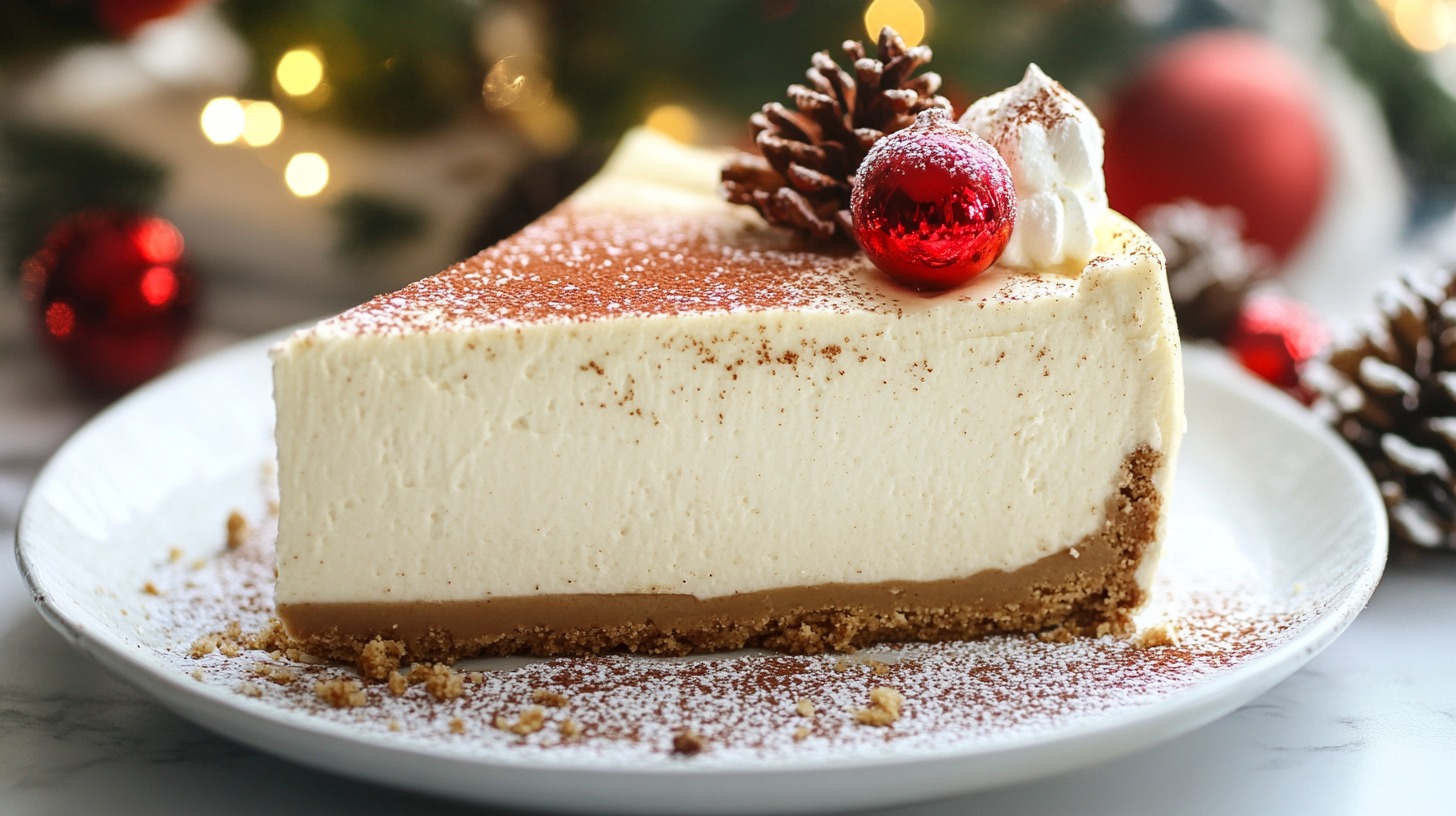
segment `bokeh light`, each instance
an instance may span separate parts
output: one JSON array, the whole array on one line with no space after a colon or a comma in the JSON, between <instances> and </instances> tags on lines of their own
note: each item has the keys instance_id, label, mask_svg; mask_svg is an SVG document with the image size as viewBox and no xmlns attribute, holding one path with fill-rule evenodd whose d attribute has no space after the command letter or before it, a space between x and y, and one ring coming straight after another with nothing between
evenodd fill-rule
<instances>
[{"instance_id":1,"label":"bokeh light","mask_svg":"<svg viewBox=\"0 0 1456 816\"><path fill-rule=\"evenodd\" d=\"M130 236L134 246L140 256L146 261L153 264L169 264L177 261L182 256L184 245L182 235L170 222L162 218L143 218L132 231Z\"/></svg>"},{"instance_id":2,"label":"bokeh light","mask_svg":"<svg viewBox=\"0 0 1456 816\"><path fill-rule=\"evenodd\" d=\"M62 301L54 301L45 309L44 321L47 332L58 339L64 339L70 337L75 325L75 313L73 308L68 304Z\"/></svg>"},{"instance_id":3,"label":"bokeh light","mask_svg":"<svg viewBox=\"0 0 1456 816\"><path fill-rule=\"evenodd\" d=\"M211 100L204 106L200 119L200 126L205 137L214 144L222 145L235 143L243 134L247 122L242 104L234 97L219 97Z\"/></svg>"},{"instance_id":4,"label":"bokeh light","mask_svg":"<svg viewBox=\"0 0 1456 816\"><path fill-rule=\"evenodd\" d=\"M280 137L283 126L282 114L276 105L267 101L247 101L243 106L245 122L241 138L248 146L259 147L271 144Z\"/></svg>"},{"instance_id":5,"label":"bokeh light","mask_svg":"<svg viewBox=\"0 0 1456 816\"><path fill-rule=\"evenodd\" d=\"M1391 22L1397 33L1414 49L1426 52L1438 51L1451 43L1453 34L1453 16L1451 4L1445 0L1397 0L1389 10Z\"/></svg>"},{"instance_id":6,"label":"bokeh light","mask_svg":"<svg viewBox=\"0 0 1456 816\"><path fill-rule=\"evenodd\" d=\"M559 155L576 143L579 129L579 124L575 115L570 109L552 98L539 106L522 111L513 111L513 122L530 141L536 149L547 155Z\"/></svg>"},{"instance_id":7,"label":"bokeh light","mask_svg":"<svg viewBox=\"0 0 1456 816\"><path fill-rule=\"evenodd\" d=\"M551 99L553 89L550 81L540 67L539 60L531 55L521 56L509 56L497 61L488 72L483 85L482 96L487 109L496 112L511 110L522 110L543 106Z\"/></svg>"},{"instance_id":8,"label":"bokeh light","mask_svg":"<svg viewBox=\"0 0 1456 816\"><path fill-rule=\"evenodd\" d=\"M644 123L646 128L659 132L685 144L692 144L697 141L700 129L698 118L688 109L679 105L670 104L661 106L650 112Z\"/></svg>"},{"instance_id":9,"label":"bokeh light","mask_svg":"<svg viewBox=\"0 0 1456 816\"><path fill-rule=\"evenodd\" d=\"M923 42L928 32L928 20L925 7L915 0L873 0L864 12L864 23L871 43L877 39L883 27L890 26L902 37L907 46L914 46Z\"/></svg>"},{"instance_id":10,"label":"bokeh light","mask_svg":"<svg viewBox=\"0 0 1456 816\"><path fill-rule=\"evenodd\" d=\"M151 306L162 306L168 303L176 293L178 289L178 283L176 275L171 268L164 266L155 266L148 269L143 275L139 283L139 289L144 300Z\"/></svg>"},{"instance_id":11,"label":"bokeh light","mask_svg":"<svg viewBox=\"0 0 1456 816\"><path fill-rule=\"evenodd\" d=\"M275 75L279 88L286 94L293 96L305 96L314 92L322 83L324 75L324 65L321 55L312 48L298 48L286 52L280 59L276 68Z\"/></svg>"},{"instance_id":12,"label":"bokeh light","mask_svg":"<svg viewBox=\"0 0 1456 816\"><path fill-rule=\"evenodd\" d=\"M286 165L284 175L285 182L292 193L299 197L310 197L319 194L329 183L329 167L327 162L319 153L308 152L294 155Z\"/></svg>"}]
</instances>

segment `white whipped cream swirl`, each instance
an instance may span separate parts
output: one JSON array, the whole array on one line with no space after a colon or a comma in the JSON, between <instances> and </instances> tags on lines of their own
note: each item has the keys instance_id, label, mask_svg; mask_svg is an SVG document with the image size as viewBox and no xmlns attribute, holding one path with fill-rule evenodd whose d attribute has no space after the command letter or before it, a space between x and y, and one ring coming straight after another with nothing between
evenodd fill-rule
<instances>
[{"instance_id":1,"label":"white whipped cream swirl","mask_svg":"<svg viewBox=\"0 0 1456 816\"><path fill-rule=\"evenodd\" d=\"M1108 209L1103 170L1103 134L1100 124L1082 101L1046 75L1032 63L1019 84L976 101L958 121L996 147L1010 168L1018 202L1017 219L1010 241L999 261L1013 267L1082 266L1093 256L1096 227Z\"/></svg>"}]
</instances>

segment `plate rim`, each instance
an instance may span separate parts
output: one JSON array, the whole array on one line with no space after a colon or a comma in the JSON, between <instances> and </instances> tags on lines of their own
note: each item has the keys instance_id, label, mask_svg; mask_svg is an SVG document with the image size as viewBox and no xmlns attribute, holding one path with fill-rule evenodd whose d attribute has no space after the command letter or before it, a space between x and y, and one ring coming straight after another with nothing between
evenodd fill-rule
<instances>
[{"instance_id":1,"label":"plate rim","mask_svg":"<svg viewBox=\"0 0 1456 816\"><path fill-rule=\"evenodd\" d=\"M1384 507L1372 477L1354 452L1328 427L1297 401L1252 377L1217 349L1194 346L1184 348L1185 378L1243 400L1290 423L1317 439L1358 485L1372 533L1354 580L1335 605L1319 614L1290 639L1163 701L1124 712L1109 720L1084 720L1045 734L1029 734L1004 742L920 748L886 756L817 754L792 763L756 761L732 765L688 763L629 767L557 760L544 764L533 754L502 758L436 751L396 741L387 743L351 735L349 724L296 715L192 680L148 656L129 652L125 636L98 636L57 606L28 553L37 545L30 530L33 505L51 488L57 466L118 416L211 368L243 364L295 330L290 328L238 342L188 363L147 384L95 415L61 445L31 483L17 519L14 549L21 576L42 618L78 649L163 706L220 735L315 768L433 794L469 798L475 801L559 806L568 800L543 801L539 796L514 797L477 783L472 793L399 774L390 777L364 776L310 752L304 743L326 743L384 762L401 754L450 766L469 767L481 782L503 774L519 777L573 775L597 782L609 779L630 784L668 778L692 784L746 777L780 779L945 765L953 766L997 755L1010 757L1061 745L1071 752L1086 742L1121 740L1191 710L1196 716L1154 738L1133 739L1116 751L1087 757L1085 761L1059 764L1049 771L1033 768L980 785L950 785L944 791L886 798L878 804L903 803L1062 773L1144 749L1189 732L1227 714L1293 674L1343 632L1365 606L1380 579L1386 559L1388 531ZM252 736L253 730L273 731L281 727L295 736L288 747ZM605 811L641 808L641 803L568 801ZM221 724L240 718L249 722L241 729ZM783 811L792 803L779 802L767 810ZM134 675L141 668L146 682ZM823 809L815 804L798 810Z\"/></svg>"}]
</instances>

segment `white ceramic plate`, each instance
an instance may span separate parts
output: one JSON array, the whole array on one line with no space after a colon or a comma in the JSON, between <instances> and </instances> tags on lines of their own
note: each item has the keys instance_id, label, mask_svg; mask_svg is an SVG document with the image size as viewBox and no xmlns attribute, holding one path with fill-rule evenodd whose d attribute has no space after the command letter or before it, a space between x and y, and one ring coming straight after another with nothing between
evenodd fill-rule
<instances>
[{"instance_id":1,"label":"white ceramic plate","mask_svg":"<svg viewBox=\"0 0 1456 816\"><path fill-rule=\"evenodd\" d=\"M274 705L220 684L195 681L136 611L146 608L141 588L174 547L192 558L218 552L221 520L234 508L262 514L259 466L272 455L269 371L264 337L190 365L133 394L94 420L62 448L36 481L19 524L17 557L40 611L70 642L177 712L228 737L300 762L357 777L467 799L599 812L805 812L869 807L934 798L1063 772L1133 752L1192 730L1252 700L1324 649L1363 608L1382 572L1386 538L1383 508L1366 472L1349 450L1301 407L1249 378L1216 353L1195 348L1187 353L1189 431L1179 468L1164 575L1182 575L1206 590L1258 595L1291 613L1276 642L1175 683L1125 687L1108 705L1056 714L1034 728L1003 727L988 736L918 723L930 738L847 743L805 741L765 752L711 752L689 760L659 754L522 750L521 741L460 744L395 735L342 717ZM933 649L974 664L977 645L954 644ZM1238 570L1204 569L1215 560Z\"/></svg>"}]
</instances>

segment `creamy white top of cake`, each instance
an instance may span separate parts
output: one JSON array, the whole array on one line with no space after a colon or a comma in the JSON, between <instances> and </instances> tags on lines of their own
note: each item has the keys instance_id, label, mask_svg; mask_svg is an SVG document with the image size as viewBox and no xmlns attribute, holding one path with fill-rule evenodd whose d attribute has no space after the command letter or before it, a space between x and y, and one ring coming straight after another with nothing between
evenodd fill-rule
<instances>
[{"instance_id":1,"label":"creamy white top of cake","mask_svg":"<svg viewBox=\"0 0 1456 816\"><path fill-rule=\"evenodd\" d=\"M1019 268L1081 267L1097 252L1097 228L1109 211L1103 171L1103 133L1099 123L1085 104L1031 63L1020 83L974 102L961 118L959 123L984 138L998 150L1010 168L1017 197L1017 222L1000 263Z\"/></svg>"},{"instance_id":2,"label":"creamy white top of cake","mask_svg":"<svg viewBox=\"0 0 1456 816\"><path fill-rule=\"evenodd\" d=\"M951 578L1022 566L1060 550L1098 528L1124 457L1142 444L1173 457L1183 425L1178 342L1158 251L1134 225L1112 214L1097 224L1097 254L1078 277L996 267L956 291L928 296L894 286L857 253L826 254L715 198L717 156L637 134L606 171L559 210L496 247L444 273L294 335L275 351L282 502L278 602L457 600L530 594L676 592L702 597L803 585Z\"/></svg>"}]
</instances>

